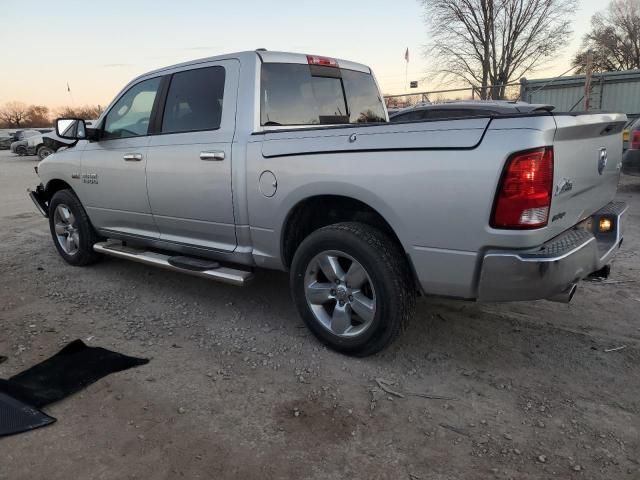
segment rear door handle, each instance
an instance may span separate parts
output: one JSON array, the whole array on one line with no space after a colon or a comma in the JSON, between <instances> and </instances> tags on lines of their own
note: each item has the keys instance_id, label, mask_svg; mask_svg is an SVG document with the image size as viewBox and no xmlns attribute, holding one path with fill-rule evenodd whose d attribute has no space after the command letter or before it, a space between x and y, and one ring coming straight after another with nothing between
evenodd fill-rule
<instances>
[{"instance_id":1,"label":"rear door handle","mask_svg":"<svg viewBox=\"0 0 640 480\"><path fill-rule=\"evenodd\" d=\"M225 158L225 152L223 151L204 151L200 153L200 159L206 161L223 161Z\"/></svg>"},{"instance_id":2,"label":"rear door handle","mask_svg":"<svg viewBox=\"0 0 640 480\"><path fill-rule=\"evenodd\" d=\"M141 161L142 159L142 154L136 153L131 153L129 154L125 154L122 158L126 161Z\"/></svg>"}]
</instances>

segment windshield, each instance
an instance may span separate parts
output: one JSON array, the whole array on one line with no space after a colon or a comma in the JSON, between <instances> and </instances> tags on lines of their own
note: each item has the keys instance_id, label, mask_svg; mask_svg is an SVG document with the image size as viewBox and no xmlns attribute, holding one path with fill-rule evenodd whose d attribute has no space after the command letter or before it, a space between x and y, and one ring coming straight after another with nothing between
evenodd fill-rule
<instances>
[{"instance_id":1,"label":"windshield","mask_svg":"<svg viewBox=\"0 0 640 480\"><path fill-rule=\"evenodd\" d=\"M350 70L327 67L313 68L303 64L266 63L262 65L261 88L261 125L267 126L276 125L314 125L385 122L384 107L375 82L371 74Z\"/></svg>"}]
</instances>

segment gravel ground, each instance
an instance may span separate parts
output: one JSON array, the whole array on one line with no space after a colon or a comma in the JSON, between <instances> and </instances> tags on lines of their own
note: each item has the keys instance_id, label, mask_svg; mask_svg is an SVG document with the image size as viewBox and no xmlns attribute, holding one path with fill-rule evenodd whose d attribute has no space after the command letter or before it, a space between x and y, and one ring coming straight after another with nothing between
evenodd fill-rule
<instances>
[{"instance_id":1,"label":"gravel ground","mask_svg":"<svg viewBox=\"0 0 640 480\"><path fill-rule=\"evenodd\" d=\"M569 306L544 301L513 304L478 304L433 298L421 299L415 318L391 349L369 359L351 359L325 349L309 334L293 309L285 273L259 271L255 283L241 289L110 258L88 269L66 266L53 248L46 221L36 213L24 190L38 182L33 172L36 157L17 157L3 151L0 155L0 354L10 358L0 365L0 378L7 377L47 358L73 339L152 359L148 365L106 377L75 396L45 408L59 423L29 433L0 439L0 479L159 479L190 478L437 479L487 478L640 479L640 254L640 178L623 177L619 197L630 204L625 241L607 283L583 283Z\"/></svg>"}]
</instances>

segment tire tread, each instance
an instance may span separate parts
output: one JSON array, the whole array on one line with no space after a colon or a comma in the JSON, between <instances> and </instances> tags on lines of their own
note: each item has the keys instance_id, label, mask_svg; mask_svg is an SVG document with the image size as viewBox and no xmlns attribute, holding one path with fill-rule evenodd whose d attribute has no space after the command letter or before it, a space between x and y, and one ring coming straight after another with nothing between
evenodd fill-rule
<instances>
[{"instance_id":1,"label":"tire tread","mask_svg":"<svg viewBox=\"0 0 640 480\"><path fill-rule=\"evenodd\" d=\"M398 307L390 314L385 328L364 345L354 348L337 346L322 338L319 339L329 346L345 353L362 357L371 355L383 349L394 341L404 329L414 312L416 300L416 290L412 274L406 257L400 245L387 234L377 228L367 224L356 222L343 222L320 228L307 237L301 246L309 239L316 234L347 233L363 242L376 253L377 261L381 261L383 270L390 273L392 295L398 299ZM292 271L292 281L295 281L295 274L294 270L297 266L296 259L298 252L295 253ZM296 288L293 284L292 290Z\"/></svg>"},{"instance_id":2,"label":"tire tread","mask_svg":"<svg viewBox=\"0 0 640 480\"><path fill-rule=\"evenodd\" d=\"M50 228L55 247L66 262L75 266L84 266L92 264L100 259L101 255L93 251L93 245L99 241L100 239L92 225L88 216L80 201L73 191L69 189L64 189L56 192L51 199L49 208ZM55 232L53 222L53 213L55 206L59 203L63 203L67 204L74 209L74 215L79 215L77 220L82 227L84 231L81 232L81 244L85 243L74 256L68 256L61 249L55 237ZM82 238L86 238L86 243Z\"/></svg>"}]
</instances>

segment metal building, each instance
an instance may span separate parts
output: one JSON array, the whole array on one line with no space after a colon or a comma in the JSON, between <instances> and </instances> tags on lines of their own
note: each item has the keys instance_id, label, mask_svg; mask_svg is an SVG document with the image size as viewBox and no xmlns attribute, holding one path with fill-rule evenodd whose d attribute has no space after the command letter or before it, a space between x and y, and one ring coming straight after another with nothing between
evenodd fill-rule
<instances>
[{"instance_id":1,"label":"metal building","mask_svg":"<svg viewBox=\"0 0 640 480\"><path fill-rule=\"evenodd\" d=\"M591 83L590 110L626 113L630 117L640 116L640 70L593 73ZM554 105L557 112L584 111L585 83L585 74L575 76L531 80L521 79L521 100L531 103L540 103Z\"/></svg>"}]
</instances>

